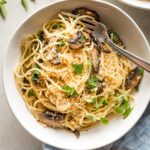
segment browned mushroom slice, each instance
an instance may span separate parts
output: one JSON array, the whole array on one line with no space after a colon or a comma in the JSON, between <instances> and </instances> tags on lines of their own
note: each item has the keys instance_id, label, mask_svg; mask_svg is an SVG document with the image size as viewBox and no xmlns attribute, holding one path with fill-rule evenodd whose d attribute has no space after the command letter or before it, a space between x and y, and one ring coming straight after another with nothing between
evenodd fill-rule
<instances>
[{"instance_id":1,"label":"browned mushroom slice","mask_svg":"<svg viewBox=\"0 0 150 150\"><path fill-rule=\"evenodd\" d=\"M53 59L52 58L51 63L54 65L59 65L63 62L62 61L59 57L57 57Z\"/></svg>"},{"instance_id":2,"label":"browned mushroom slice","mask_svg":"<svg viewBox=\"0 0 150 150\"><path fill-rule=\"evenodd\" d=\"M83 46L83 44L81 43L74 43L76 44L72 43L69 43L69 47L72 49L77 50L82 48Z\"/></svg>"},{"instance_id":3,"label":"browned mushroom slice","mask_svg":"<svg viewBox=\"0 0 150 150\"><path fill-rule=\"evenodd\" d=\"M92 55L93 67L95 72L98 73L99 69L100 60L99 56L100 58L100 54L98 50L96 50L98 49L94 47L93 52L92 50Z\"/></svg>"},{"instance_id":4,"label":"browned mushroom slice","mask_svg":"<svg viewBox=\"0 0 150 150\"><path fill-rule=\"evenodd\" d=\"M95 18L96 21L100 21L100 17L99 16L95 11L82 7L80 8L75 9L72 13L76 15L88 15L94 18Z\"/></svg>"},{"instance_id":5,"label":"browned mushroom slice","mask_svg":"<svg viewBox=\"0 0 150 150\"><path fill-rule=\"evenodd\" d=\"M94 34L91 34L91 38L93 42L94 42L97 49L100 50L102 49L102 45L98 39Z\"/></svg>"},{"instance_id":6,"label":"browned mushroom slice","mask_svg":"<svg viewBox=\"0 0 150 150\"><path fill-rule=\"evenodd\" d=\"M68 40L69 46L70 48L75 50L80 49L84 46L85 38L84 33L83 35L81 31L80 31L78 32L77 33L77 34L73 36L74 37Z\"/></svg>"},{"instance_id":7,"label":"browned mushroom slice","mask_svg":"<svg viewBox=\"0 0 150 150\"><path fill-rule=\"evenodd\" d=\"M103 52L107 53L111 53L112 52L108 49L103 49Z\"/></svg>"},{"instance_id":8,"label":"browned mushroom slice","mask_svg":"<svg viewBox=\"0 0 150 150\"><path fill-rule=\"evenodd\" d=\"M96 95L97 95L103 92L105 87L104 82L101 81L98 86L97 89Z\"/></svg>"},{"instance_id":9,"label":"browned mushroom slice","mask_svg":"<svg viewBox=\"0 0 150 150\"><path fill-rule=\"evenodd\" d=\"M74 133L78 139L80 136L80 131L76 130L75 129Z\"/></svg>"},{"instance_id":10,"label":"browned mushroom slice","mask_svg":"<svg viewBox=\"0 0 150 150\"><path fill-rule=\"evenodd\" d=\"M64 128L63 124L64 122L65 115L57 112L51 111L45 111L47 112L40 113L38 117L40 119L38 120L50 127L57 128Z\"/></svg>"},{"instance_id":11,"label":"browned mushroom slice","mask_svg":"<svg viewBox=\"0 0 150 150\"><path fill-rule=\"evenodd\" d=\"M54 65L60 65L62 63L62 59L60 58L58 53L56 49L54 49L53 53L51 55L52 59L51 57L50 62Z\"/></svg>"},{"instance_id":12,"label":"browned mushroom slice","mask_svg":"<svg viewBox=\"0 0 150 150\"><path fill-rule=\"evenodd\" d=\"M45 37L45 35L43 31L39 31L37 35L40 40L40 41L44 41Z\"/></svg>"},{"instance_id":13,"label":"browned mushroom slice","mask_svg":"<svg viewBox=\"0 0 150 150\"><path fill-rule=\"evenodd\" d=\"M45 35L44 31L39 31L37 35L39 39L44 45L48 43L48 40Z\"/></svg>"},{"instance_id":14,"label":"browned mushroom slice","mask_svg":"<svg viewBox=\"0 0 150 150\"><path fill-rule=\"evenodd\" d=\"M131 90L135 88L137 85L138 87L138 85L140 82L142 78L143 74L143 69L139 67L137 67L132 70L131 71L128 75L126 79L125 85L126 89L127 90L131 89Z\"/></svg>"}]
</instances>

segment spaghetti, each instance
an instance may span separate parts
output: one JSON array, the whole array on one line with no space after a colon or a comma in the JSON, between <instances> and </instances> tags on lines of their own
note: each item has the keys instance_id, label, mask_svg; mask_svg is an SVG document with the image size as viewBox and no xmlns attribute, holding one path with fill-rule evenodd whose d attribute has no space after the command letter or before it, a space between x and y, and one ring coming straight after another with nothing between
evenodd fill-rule
<instances>
[{"instance_id":1,"label":"spaghetti","mask_svg":"<svg viewBox=\"0 0 150 150\"><path fill-rule=\"evenodd\" d=\"M104 124L107 124L110 115L122 114L126 118L132 110L130 103L132 97L130 94L130 89L126 90L125 86L126 78L133 68L133 64L126 58L116 53L107 43L103 43L99 46L88 32L86 32L86 25L79 19L84 18L93 18L93 15L83 14L85 15L80 14L77 18L72 18L70 14L67 12L68 16L60 13L56 19L50 20L43 25L38 33L27 36L23 39L21 46L22 54L21 60L15 71L15 78L18 89L27 106L37 120L47 126L59 128L67 128L73 131L79 131L84 130L88 127L93 125L99 121ZM95 59L97 62L97 69L95 69L94 63ZM119 42L118 45L123 46L122 42ZM111 37L114 32L110 32Z\"/></svg>"}]
</instances>

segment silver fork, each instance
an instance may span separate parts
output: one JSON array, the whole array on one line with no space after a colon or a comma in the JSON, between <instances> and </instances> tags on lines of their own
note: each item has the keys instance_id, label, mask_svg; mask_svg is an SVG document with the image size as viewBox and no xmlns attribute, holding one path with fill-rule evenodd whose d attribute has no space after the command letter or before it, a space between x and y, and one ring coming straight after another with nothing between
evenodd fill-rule
<instances>
[{"instance_id":1,"label":"silver fork","mask_svg":"<svg viewBox=\"0 0 150 150\"><path fill-rule=\"evenodd\" d=\"M136 64L140 66L149 72L150 72L150 62L146 61L143 59L131 53L127 50L124 49L120 47L114 43L112 41L109 37L108 34L106 26L103 24L94 20L92 20L87 18L83 18L79 20L82 21L83 21L86 26L87 26L89 30L88 31L96 37L100 43L102 42L106 42L113 48L118 52L126 57L132 61ZM74 18L77 18L77 16L72 14L67 14L69 13L62 12L63 15L70 16Z\"/></svg>"}]
</instances>

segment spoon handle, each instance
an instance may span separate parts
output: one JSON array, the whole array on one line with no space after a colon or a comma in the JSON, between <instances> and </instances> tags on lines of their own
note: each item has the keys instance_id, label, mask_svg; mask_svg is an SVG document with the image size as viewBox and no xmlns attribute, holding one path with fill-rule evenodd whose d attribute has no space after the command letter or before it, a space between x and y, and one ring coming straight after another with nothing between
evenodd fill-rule
<instances>
[{"instance_id":1,"label":"spoon handle","mask_svg":"<svg viewBox=\"0 0 150 150\"><path fill-rule=\"evenodd\" d=\"M149 72L150 72L150 62L144 60L137 56L133 54L128 51L121 48L115 44L110 40L107 41L110 46L112 47L118 52L132 61L143 68Z\"/></svg>"}]
</instances>

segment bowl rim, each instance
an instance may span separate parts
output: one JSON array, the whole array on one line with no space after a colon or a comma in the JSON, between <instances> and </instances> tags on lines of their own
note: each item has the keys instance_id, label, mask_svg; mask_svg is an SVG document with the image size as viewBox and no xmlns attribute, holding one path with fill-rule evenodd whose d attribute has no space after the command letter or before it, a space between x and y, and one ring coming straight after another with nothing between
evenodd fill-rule
<instances>
[{"instance_id":1,"label":"bowl rim","mask_svg":"<svg viewBox=\"0 0 150 150\"><path fill-rule=\"evenodd\" d=\"M150 6L149 8L147 7L140 7L142 6L132 4L127 2L123 0L118 0L119 2L131 7L138 9L145 10L147 11L150 10Z\"/></svg>"},{"instance_id":2,"label":"bowl rim","mask_svg":"<svg viewBox=\"0 0 150 150\"><path fill-rule=\"evenodd\" d=\"M11 35L10 39L8 43L8 45L5 51L2 68L2 72L3 84L4 93L6 97L8 105L12 113L16 119L27 132L35 138L40 141L44 143L46 142L39 136L38 136L30 131L28 129L20 120L15 114L14 109L11 107L9 98L8 97L8 91L7 93L6 88L5 73L6 75L5 66L9 49L9 47L13 38L18 30L19 30L21 26L23 26L25 22L31 18L32 16L41 11L52 5L59 4L57 3L68 1L70 0L57 0L53 2L52 2L41 7L32 13L19 24ZM136 27L141 36L145 42L145 44L148 48L150 53L150 46L144 34L140 28L135 21L131 18L129 14L114 4L111 3L103 0L88 0L91 1L101 3L108 5L111 7L115 8L117 10L129 19L132 24ZM121 136L114 139L110 142L105 143L105 144L99 147L100 146L93 146L92 150L93 149L102 148L100 147L106 146L116 141L122 137L130 131L135 125L139 120L143 114L146 109L148 105L148 103L146 107L143 111L137 120L138 121L135 121L133 125L128 128L128 130L121 135ZM69 149L65 147L59 147L59 146L52 143L45 143L47 144L54 147L61 149L67 149L65 150ZM81 148L81 150L89 150L92 148L84 149L86 148ZM150 102L150 97L149 100Z\"/></svg>"}]
</instances>

